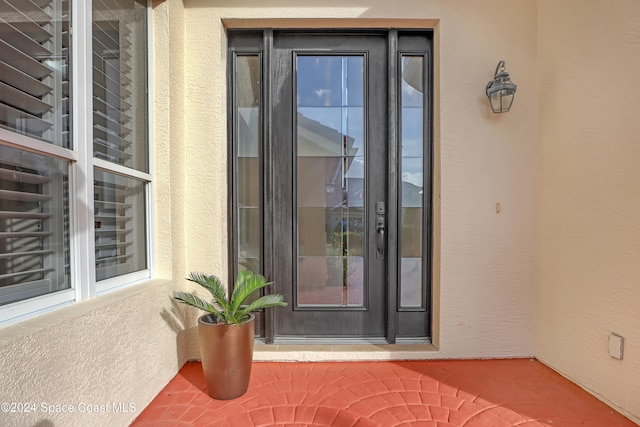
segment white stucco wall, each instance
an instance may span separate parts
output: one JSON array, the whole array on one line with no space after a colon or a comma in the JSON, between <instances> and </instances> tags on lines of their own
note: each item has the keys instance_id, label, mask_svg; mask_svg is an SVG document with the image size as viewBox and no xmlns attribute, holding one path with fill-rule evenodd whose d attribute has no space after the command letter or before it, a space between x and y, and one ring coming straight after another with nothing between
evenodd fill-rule
<instances>
[{"instance_id":1,"label":"white stucco wall","mask_svg":"<svg viewBox=\"0 0 640 427\"><path fill-rule=\"evenodd\" d=\"M640 2L634 0L598 1L562 1L541 0L539 20L540 78L540 159L536 333L536 357L573 380L634 420L640 422L640 141L640 83ZM612 331L625 337L624 360L612 359L608 353L608 336Z\"/></svg>"},{"instance_id":2,"label":"white stucco wall","mask_svg":"<svg viewBox=\"0 0 640 427\"><path fill-rule=\"evenodd\" d=\"M430 353L430 358L453 357L457 358L531 356L534 346L536 159L538 144L537 66L537 3L500 0L478 2L444 1L398 1L391 8L388 1L323 1L321 6L298 6L303 3L284 0L261 3L245 0L185 0L186 45L186 113L190 123L186 129L188 174L187 205L192 208L187 212L188 269L210 271L226 278L227 258L226 132L226 43L222 19L323 18L356 18L365 26L368 19L433 19L436 24L436 161L440 173L436 190L437 252L434 291L437 296L435 342L439 350ZM512 113L496 116L490 112L484 92L486 82L492 79L497 61L506 60L508 70L519 87ZM306 26L309 22L295 21L291 25ZM496 215L496 203L501 203L501 213ZM192 344L193 357L198 352Z\"/></svg>"},{"instance_id":3,"label":"white stucco wall","mask_svg":"<svg viewBox=\"0 0 640 427\"><path fill-rule=\"evenodd\" d=\"M156 222L154 228L157 279L79 303L24 321L0 329L0 402L35 403L36 413L17 414L0 412L0 426L38 426L42 427L65 426L125 426L133 420L177 372L187 359L187 331L191 323L180 308L175 307L170 298L178 286L184 286L185 259L184 171L185 153L183 133L184 116L182 80L184 76L183 57L184 18L181 0L170 0L154 7L154 133L154 155L155 161L154 186ZM80 412L97 406L108 413L94 413ZM115 412L121 402L130 412ZM62 412L63 407L55 405L65 405L74 409L73 413ZM46 413L52 404L52 413Z\"/></svg>"}]
</instances>

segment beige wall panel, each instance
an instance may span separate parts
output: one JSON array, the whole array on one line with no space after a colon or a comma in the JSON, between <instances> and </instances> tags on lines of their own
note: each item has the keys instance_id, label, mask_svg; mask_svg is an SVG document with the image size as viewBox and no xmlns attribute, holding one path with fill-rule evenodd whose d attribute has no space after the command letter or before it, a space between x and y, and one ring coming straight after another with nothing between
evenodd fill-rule
<instances>
[{"instance_id":1,"label":"beige wall panel","mask_svg":"<svg viewBox=\"0 0 640 427\"><path fill-rule=\"evenodd\" d=\"M635 420L640 421L640 144L640 103L640 3L634 0L604 1L559 1L540 1L540 154L538 284L536 323L536 356ZM608 336L612 331L625 337L624 360L613 359L608 352Z\"/></svg>"},{"instance_id":2,"label":"beige wall panel","mask_svg":"<svg viewBox=\"0 0 640 427\"><path fill-rule=\"evenodd\" d=\"M186 360L184 353L177 344L183 339L182 322L179 315L173 314L168 294L175 290L170 281L155 280L127 289L77 304L0 329L0 387L4 401L34 404L35 411L21 414L0 412L0 425L5 427L44 426L67 426L71 427L128 425L169 381ZM127 412L119 412L118 405L124 403Z\"/></svg>"}]
</instances>

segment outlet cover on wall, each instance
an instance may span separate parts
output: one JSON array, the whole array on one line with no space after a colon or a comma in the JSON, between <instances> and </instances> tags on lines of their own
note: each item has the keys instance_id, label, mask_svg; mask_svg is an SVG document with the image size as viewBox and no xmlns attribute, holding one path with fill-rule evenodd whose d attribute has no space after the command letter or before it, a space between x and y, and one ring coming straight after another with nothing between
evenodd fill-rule
<instances>
[{"instance_id":1,"label":"outlet cover on wall","mask_svg":"<svg viewBox=\"0 0 640 427\"><path fill-rule=\"evenodd\" d=\"M612 333L609 336L609 354L614 358L619 360L623 360L624 344L624 338L618 334Z\"/></svg>"}]
</instances>

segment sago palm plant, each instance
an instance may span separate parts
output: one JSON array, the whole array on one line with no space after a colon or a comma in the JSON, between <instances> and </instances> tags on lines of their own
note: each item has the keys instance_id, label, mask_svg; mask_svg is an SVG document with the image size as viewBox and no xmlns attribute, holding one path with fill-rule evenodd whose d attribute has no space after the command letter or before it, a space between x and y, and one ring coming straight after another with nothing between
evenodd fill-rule
<instances>
[{"instance_id":1,"label":"sago palm plant","mask_svg":"<svg viewBox=\"0 0 640 427\"><path fill-rule=\"evenodd\" d=\"M260 274L244 270L239 272L230 299L226 290L217 276L200 273L191 273L187 279L198 284L208 290L212 295L214 301L210 303L191 293L183 292L177 292L175 298L182 303L189 305L208 312L215 316L219 324L238 324L247 319L250 312L270 307L287 305L282 295L278 294L265 295L245 305L245 300L261 289L272 284Z\"/></svg>"}]
</instances>

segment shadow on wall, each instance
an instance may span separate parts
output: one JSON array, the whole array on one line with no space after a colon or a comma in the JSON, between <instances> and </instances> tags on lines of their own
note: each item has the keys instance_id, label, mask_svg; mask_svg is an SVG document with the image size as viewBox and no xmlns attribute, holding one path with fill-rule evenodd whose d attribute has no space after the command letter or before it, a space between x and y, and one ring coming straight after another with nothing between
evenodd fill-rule
<instances>
[{"instance_id":1,"label":"shadow on wall","mask_svg":"<svg viewBox=\"0 0 640 427\"><path fill-rule=\"evenodd\" d=\"M52 421L48 419L43 419L45 420L38 421L35 425L34 423L31 427L54 427L55 425Z\"/></svg>"},{"instance_id":2,"label":"shadow on wall","mask_svg":"<svg viewBox=\"0 0 640 427\"><path fill-rule=\"evenodd\" d=\"M170 310L164 307L160 315L163 319L176 334L176 343L177 359L181 365L184 361L184 349L187 349L189 344L189 337L196 333L197 326L194 320L194 316L182 307L179 304L173 297L170 297L171 306ZM190 357L188 353L187 358Z\"/></svg>"}]
</instances>

